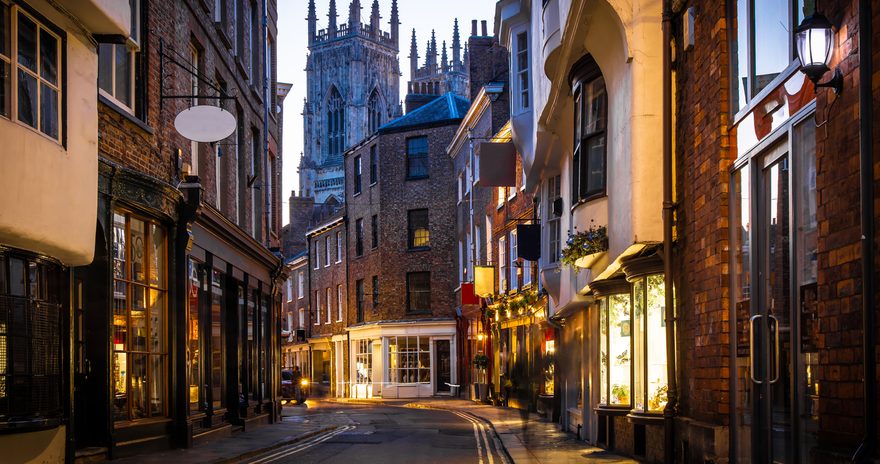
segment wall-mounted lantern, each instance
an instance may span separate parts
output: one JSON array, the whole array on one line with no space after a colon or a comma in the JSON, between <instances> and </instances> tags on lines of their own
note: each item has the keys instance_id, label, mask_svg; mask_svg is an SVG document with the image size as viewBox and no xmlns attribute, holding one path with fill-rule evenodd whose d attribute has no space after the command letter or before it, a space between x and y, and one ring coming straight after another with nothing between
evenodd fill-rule
<instances>
[{"instance_id":1,"label":"wall-mounted lantern","mask_svg":"<svg viewBox=\"0 0 880 464\"><path fill-rule=\"evenodd\" d=\"M834 36L833 26L827 18L816 11L813 15L806 17L796 29L796 48L800 64L800 70L813 82L816 87L831 87L836 94L840 94L843 87L843 77L839 68L835 68L831 77L828 81L819 83L819 80L830 70L829 65L831 59Z\"/></svg>"}]
</instances>

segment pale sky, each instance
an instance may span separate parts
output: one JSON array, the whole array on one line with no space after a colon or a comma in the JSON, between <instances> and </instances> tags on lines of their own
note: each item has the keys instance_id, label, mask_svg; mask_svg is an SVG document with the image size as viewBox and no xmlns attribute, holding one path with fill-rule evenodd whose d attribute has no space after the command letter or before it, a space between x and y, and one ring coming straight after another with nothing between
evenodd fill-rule
<instances>
[{"instance_id":1,"label":"pale sky","mask_svg":"<svg viewBox=\"0 0 880 464\"><path fill-rule=\"evenodd\" d=\"M303 129L302 114L306 75L304 71L307 52L307 24L306 20L308 0L278 0L278 61L277 78L279 82L293 83L292 88L284 103L282 208L284 224L288 223L288 201L291 191L298 188L298 178L297 169L303 144ZM405 94L406 83L409 79L409 53L412 28L416 29L421 65L424 61L425 47L432 29L436 30L439 61L443 40L447 41L448 53L451 60L451 45L454 19L458 17L462 47L471 33L471 19L487 20L489 33L493 35L495 0L398 0L400 20L400 40L401 100ZM318 20L318 30L326 28L329 0L316 0L316 9ZM382 30L389 31L391 0L379 0ZM337 23L347 22L350 0L337 0ZM373 0L361 0L362 23L368 23Z\"/></svg>"}]
</instances>

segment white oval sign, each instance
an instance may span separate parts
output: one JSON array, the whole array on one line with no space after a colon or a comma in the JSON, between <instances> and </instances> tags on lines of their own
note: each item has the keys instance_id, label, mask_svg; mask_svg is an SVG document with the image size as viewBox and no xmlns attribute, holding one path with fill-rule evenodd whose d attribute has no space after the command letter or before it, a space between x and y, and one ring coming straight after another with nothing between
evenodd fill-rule
<instances>
[{"instance_id":1,"label":"white oval sign","mask_svg":"<svg viewBox=\"0 0 880 464\"><path fill-rule=\"evenodd\" d=\"M174 124L178 133L190 140L198 142L215 142L226 138L234 132L236 127L236 119L231 113L217 106L205 105L200 105L185 109L176 116Z\"/></svg>"}]
</instances>

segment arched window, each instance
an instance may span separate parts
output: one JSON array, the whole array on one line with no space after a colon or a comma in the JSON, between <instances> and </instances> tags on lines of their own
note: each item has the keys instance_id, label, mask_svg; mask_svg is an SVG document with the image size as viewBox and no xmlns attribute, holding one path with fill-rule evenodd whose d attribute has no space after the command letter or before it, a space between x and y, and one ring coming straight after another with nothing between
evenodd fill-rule
<instances>
[{"instance_id":1,"label":"arched window","mask_svg":"<svg viewBox=\"0 0 880 464\"><path fill-rule=\"evenodd\" d=\"M327 138L328 154L330 158L337 156L341 156L344 149L345 139L345 107L344 102L338 90L333 86L330 91L330 95L327 101L327 107L326 111L327 119L326 123L327 127Z\"/></svg>"},{"instance_id":2,"label":"arched window","mask_svg":"<svg viewBox=\"0 0 880 464\"><path fill-rule=\"evenodd\" d=\"M369 134L374 133L383 123L380 98L377 90L374 89L369 98L367 106L368 118L368 130Z\"/></svg>"},{"instance_id":3,"label":"arched window","mask_svg":"<svg viewBox=\"0 0 880 464\"><path fill-rule=\"evenodd\" d=\"M572 204L591 199L605 195L606 181L606 141L607 97L604 79L597 65L591 56L588 55L575 64L571 76L574 99L574 139L572 179Z\"/></svg>"}]
</instances>

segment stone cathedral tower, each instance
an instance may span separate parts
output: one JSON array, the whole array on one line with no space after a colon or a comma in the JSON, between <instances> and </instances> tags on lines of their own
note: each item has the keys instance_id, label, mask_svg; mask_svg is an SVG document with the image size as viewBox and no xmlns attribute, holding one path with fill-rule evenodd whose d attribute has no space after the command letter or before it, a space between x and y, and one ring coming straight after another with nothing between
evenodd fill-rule
<instances>
[{"instance_id":1,"label":"stone cathedral tower","mask_svg":"<svg viewBox=\"0 0 880 464\"><path fill-rule=\"evenodd\" d=\"M399 44L399 22L397 0L392 0L390 32L380 30L379 0L374 0L367 22L362 22L362 10L360 0L352 0L349 6L348 22L337 24L336 0L330 0L327 28L318 31L315 0L308 0L308 20L307 96L304 106L304 150L299 169L301 196L314 197L317 203L340 202L344 199L344 181L343 154L346 149L367 137L381 125L401 115L402 111L399 101L400 71L398 58Z\"/></svg>"}]
</instances>

